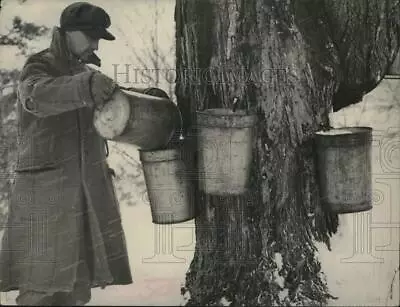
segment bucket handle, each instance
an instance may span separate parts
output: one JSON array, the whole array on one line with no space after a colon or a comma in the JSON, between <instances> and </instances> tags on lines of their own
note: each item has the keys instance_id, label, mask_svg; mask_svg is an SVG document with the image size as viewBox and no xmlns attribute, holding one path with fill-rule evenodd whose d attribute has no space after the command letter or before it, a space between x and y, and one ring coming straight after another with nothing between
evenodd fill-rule
<instances>
[{"instance_id":1,"label":"bucket handle","mask_svg":"<svg viewBox=\"0 0 400 307\"><path fill-rule=\"evenodd\" d=\"M234 97L233 99L232 108L232 112L236 112L237 109L239 104L239 99L238 97ZM248 116L250 113L250 111L248 107L248 103L247 105L246 103L247 107L246 109L245 107L245 111Z\"/></svg>"},{"instance_id":2,"label":"bucket handle","mask_svg":"<svg viewBox=\"0 0 400 307\"><path fill-rule=\"evenodd\" d=\"M237 108L239 99L236 97L234 97L232 107L232 112L235 112Z\"/></svg>"}]
</instances>

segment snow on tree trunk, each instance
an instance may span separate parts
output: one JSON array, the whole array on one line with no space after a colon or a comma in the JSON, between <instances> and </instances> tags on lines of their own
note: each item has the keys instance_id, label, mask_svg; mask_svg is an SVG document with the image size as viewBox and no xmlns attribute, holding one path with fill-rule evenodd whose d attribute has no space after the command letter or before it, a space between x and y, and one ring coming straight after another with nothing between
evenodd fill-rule
<instances>
[{"instance_id":1,"label":"snow on tree trunk","mask_svg":"<svg viewBox=\"0 0 400 307\"><path fill-rule=\"evenodd\" d=\"M258 137L253 146L254 156L250 193L236 197L215 197L197 191L199 214L196 220L196 247L194 257L186 277L186 285L181 292L190 297L187 305L283 305L326 304L330 295L318 260L314 240L323 241L329 246L329 237L337 231L338 217L321 206L317 181L313 136L314 132L329 126L329 113L335 101L335 92L342 88L342 94L350 90L354 98L336 102L342 107L351 103L375 84L390 65L399 46L399 1L362 0L334 1L306 0L299 1L261 0L205 0L191 1L177 0L175 15L176 25L177 84L176 91L179 106L183 114L185 133L192 136L196 110L219 107L231 108L234 98L238 98L239 108L253 110L259 114Z\"/></svg>"}]
</instances>

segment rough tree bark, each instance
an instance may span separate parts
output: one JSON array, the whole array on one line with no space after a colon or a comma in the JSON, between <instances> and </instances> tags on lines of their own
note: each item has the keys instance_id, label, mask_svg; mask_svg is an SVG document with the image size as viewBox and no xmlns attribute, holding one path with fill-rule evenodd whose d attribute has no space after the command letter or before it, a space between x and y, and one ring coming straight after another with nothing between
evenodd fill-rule
<instances>
[{"instance_id":1,"label":"rough tree bark","mask_svg":"<svg viewBox=\"0 0 400 307\"><path fill-rule=\"evenodd\" d=\"M324 241L330 249L329 238L337 229L339 218L320 205L313 145L313 133L329 126L329 112L357 102L378 84L393 60L399 48L399 1L365 0L330 1L326 0L203 0L191 1L177 0L175 13L176 27L177 84L175 93L184 118L185 134L190 135L195 124L195 111L216 107L231 107L235 96L239 99L241 108L257 111L259 116L258 135L253 147L254 155L250 193L237 197L216 197L197 192L199 214L196 219L196 250L181 293L191 294L187 305L221 305L229 301L233 305L325 305L330 296L316 253L315 240Z\"/></svg>"}]
</instances>

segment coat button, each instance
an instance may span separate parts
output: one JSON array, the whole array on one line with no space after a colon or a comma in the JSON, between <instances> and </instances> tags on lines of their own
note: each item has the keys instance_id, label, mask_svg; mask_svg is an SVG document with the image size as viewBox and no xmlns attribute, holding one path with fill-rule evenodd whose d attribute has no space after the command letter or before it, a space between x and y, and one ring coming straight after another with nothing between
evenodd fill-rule
<instances>
[{"instance_id":1,"label":"coat button","mask_svg":"<svg viewBox=\"0 0 400 307\"><path fill-rule=\"evenodd\" d=\"M36 109L36 105L35 102L34 102L32 97L28 97L25 101L25 108L30 111L34 111Z\"/></svg>"}]
</instances>

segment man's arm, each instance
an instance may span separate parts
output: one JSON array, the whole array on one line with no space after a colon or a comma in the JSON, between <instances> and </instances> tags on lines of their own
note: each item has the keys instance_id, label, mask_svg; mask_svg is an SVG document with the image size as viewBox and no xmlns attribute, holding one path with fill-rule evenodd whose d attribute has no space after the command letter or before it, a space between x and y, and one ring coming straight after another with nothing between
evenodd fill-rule
<instances>
[{"instance_id":1,"label":"man's arm","mask_svg":"<svg viewBox=\"0 0 400 307\"><path fill-rule=\"evenodd\" d=\"M83 72L72 76L67 76L55 77L49 74L45 63L39 62L31 62L26 65L23 70L20 77L20 83L18 87L18 93L20 102L27 111L39 117L45 117L54 115L80 108L93 106L94 103L91 94L90 84L91 78L94 72L90 71Z\"/></svg>"}]
</instances>

